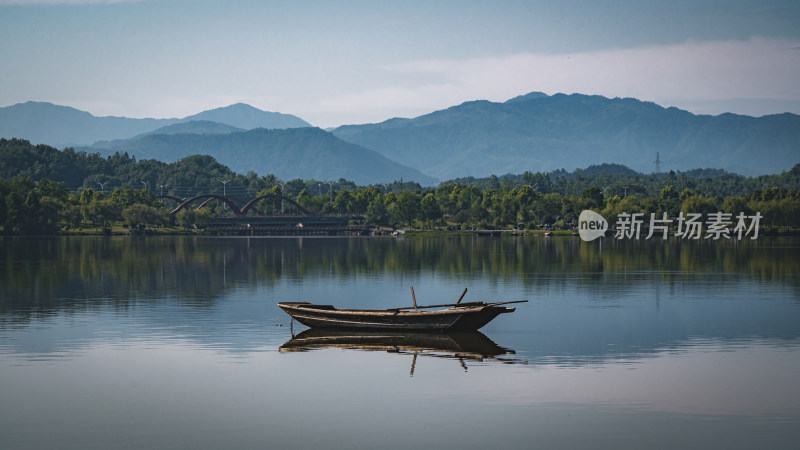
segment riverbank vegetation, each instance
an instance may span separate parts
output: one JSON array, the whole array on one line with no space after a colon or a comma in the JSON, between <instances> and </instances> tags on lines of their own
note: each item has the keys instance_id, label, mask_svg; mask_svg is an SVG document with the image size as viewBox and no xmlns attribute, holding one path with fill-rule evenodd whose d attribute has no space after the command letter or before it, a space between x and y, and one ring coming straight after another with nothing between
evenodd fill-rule
<instances>
[{"instance_id":1,"label":"riverbank vegetation","mask_svg":"<svg viewBox=\"0 0 800 450\"><path fill-rule=\"evenodd\" d=\"M423 187L410 181L360 187L349 181L281 180L273 175L236 174L209 156L194 156L169 164L152 160L138 161L123 154L107 158L68 149L63 151L17 139L0 139L0 225L4 234L50 234L88 230L107 233L126 230L202 230L216 218L231 214L224 206L214 204L198 209L187 208L171 215L176 204L163 196L182 199L201 194L225 195L246 200L263 195L276 195L259 203L258 210L263 214L300 214L290 202L281 203L280 194L313 213L361 216L371 225L397 228L458 230L487 229L568 229L575 226L580 211L591 208L613 223L620 213L654 213L676 219L679 214L720 212L751 215L760 212L762 228L800 228L800 164L782 174L747 178L717 170L641 174L619 165L594 166L572 172L561 171L451 180L434 187Z\"/></svg>"}]
</instances>

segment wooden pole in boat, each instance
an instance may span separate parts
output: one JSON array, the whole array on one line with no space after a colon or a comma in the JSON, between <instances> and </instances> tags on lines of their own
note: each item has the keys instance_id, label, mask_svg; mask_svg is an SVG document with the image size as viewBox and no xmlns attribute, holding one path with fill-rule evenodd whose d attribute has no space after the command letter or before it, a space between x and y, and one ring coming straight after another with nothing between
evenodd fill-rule
<instances>
[{"instance_id":1,"label":"wooden pole in boat","mask_svg":"<svg viewBox=\"0 0 800 450\"><path fill-rule=\"evenodd\" d=\"M416 302L414 290L412 285L410 288L411 289L412 299L414 305L414 309L417 310L418 310L417 304Z\"/></svg>"},{"instance_id":2,"label":"wooden pole in boat","mask_svg":"<svg viewBox=\"0 0 800 450\"><path fill-rule=\"evenodd\" d=\"M459 304L464 297L467 292L468 289L466 287L457 301L456 304Z\"/></svg>"}]
</instances>

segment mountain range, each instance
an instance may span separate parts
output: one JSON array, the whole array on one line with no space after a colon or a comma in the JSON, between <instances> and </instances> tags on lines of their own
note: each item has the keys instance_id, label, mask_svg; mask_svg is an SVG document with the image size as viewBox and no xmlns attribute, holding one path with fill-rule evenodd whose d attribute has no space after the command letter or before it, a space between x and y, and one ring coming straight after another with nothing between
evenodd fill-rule
<instances>
[{"instance_id":1,"label":"mountain range","mask_svg":"<svg viewBox=\"0 0 800 450\"><path fill-rule=\"evenodd\" d=\"M173 124L194 121L212 121L242 129L263 128L285 128L308 127L312 125L295 116L274 112L264 111L242 103L214 109L179 119L155 119L149 118L139 119L109 116L105 117L97 117L87 112L64 106L55 105L51 103L30 101L0 108L0 137L14 137L28 140L35 144L41 143L60 148L71 146L84 146L91 145L98 141L126 139Z\"/></svg>"},{"instance_id":2,"label":"mountain range","mask_svg":"<svg viewBox=\"0 0 800 450\"><path fill-rule=\"evenodd\" d=\"M343 126L332 130L333 134L346 141L358 144L405 163L439 179L497 174L520 173L525 170L545 172L561 168L572 169L601 163L620 163L644 173L654 172L657 158L661 169L685 170L703 167L717 168L746 175L759 175L787 170L800 161L800 116L788 113L759 117L724 114L717 116L697 115L675 108L664 108L654 103L628 98L623 99L575 94L548 95L535 92L503 102L473 101L411 119L393 119L377 124Z\"/></svg>"},{"instance_id":3,"label":"mountain range","mask_svg":"<svg viewBox=\"0 0 800 450\"><path fill-rule=\"evenodd\" d=\"M426 185L434 184L437 180L417 170L391 160L374 151L340 140L333 135L318 128L310 127L268 130L264 128L233 131L214 122L194 121L170 126L124 141L118 141L107 147L97 146L77 149L109 156L117 152L126 153L139 159L155 159L170 163L194 154L211 155L218 161L238 173L254 172L261 175L273 174L284 180L298 179L335 180L342 178L364 185L403 179L416 181Z\"/></svg>"},{"instance_id":4,"label":"mountain range","mask_svg":"<svg viewBox=\"0 0 800 450\"><path fill-rule=\"evenodd\" d=\"M728 114L714 116L700 115L631 98L611 98L578 94L567 95L532 92L503 102L471 101L414 118L394 118L381 123L342 126L326 132L293 115L263 111L241 103L177 119L131 119L120 117L97 117L74 108L32 101L0 109L0 137L15 137L59 147L68 146L105 155L120 151L140 159L149 158L170 162L192 154L209 154L235 171L273 174L283 179L299 178L325 180L344 178L361 183L389 182L401 178L427 184L462 177L544 172L617 162L647 174L657 169L656 159L662 171L715 168L750 176L781 172L800 162L800 116L788 113L757 117Z\"/></svg>"}]
</instances>

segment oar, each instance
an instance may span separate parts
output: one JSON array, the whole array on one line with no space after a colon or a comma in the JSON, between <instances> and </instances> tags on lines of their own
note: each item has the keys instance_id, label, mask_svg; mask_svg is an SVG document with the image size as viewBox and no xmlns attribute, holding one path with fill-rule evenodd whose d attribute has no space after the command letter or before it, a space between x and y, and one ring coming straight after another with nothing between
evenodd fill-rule
<instances>
[{"instance_id":1,"label":"oar","mask_svg":"<svg viewBox=\"0 0 800 450\"><path fill-rule=\"evenodd\" d=\"M456 304L459 304L464 297L467 292L467 288L465 288L462 293L458 300L457 300Z\"/></svg>"},{"instance_id":2,"label":"oar","mask_svg":"<svg viewBox=\"0 0 800 450\"><path fill-rule=\"evenodd\" d=\"M414 310L418 310L417 304L416 302L414 290L412 285L410 288L411 289L412 299L414 306Z\"/></svg>"},{"instance_id":3,"label":"oar","mask_svg":"<svg viewBox=\"0 0 800 450\"><path fill-rule=\"evenodd\" d=\"M528 302L528 300L521 300L517 301L508 301L498 302L488 303L484 306L496 306L508 304L521 303Z\"/></svg>"},{"instance_id":4,"label":"oar","mask_svg":"<svg viewBox=\"0 0 800 450\"><path fill-rule=\"evenodd\" d=\"M528 302L528 300L521 300L517 301L507 301L487 303L483 302L464 302L465 307L479 307L494 306L517 303L521 303ZM461 306L454 304L438 304L434 305L431 305L408 307L389 308L387 311L397 311L413 309L422 309L429 308L446 307Z\"/></svg>"}]
</instances>

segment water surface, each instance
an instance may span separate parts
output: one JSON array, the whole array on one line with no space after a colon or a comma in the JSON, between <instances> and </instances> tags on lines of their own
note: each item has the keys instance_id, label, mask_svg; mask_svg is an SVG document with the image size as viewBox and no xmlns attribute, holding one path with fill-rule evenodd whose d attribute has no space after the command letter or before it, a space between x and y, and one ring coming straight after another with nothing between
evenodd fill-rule
<instances>
[{"instance_id":1,"label":"water surface","mask_svg":"<svg viewBox=\"0 0 800 450\"><path fill-rule=\"evenodd\" d=\"M239 448L243 447L324 448L487 448L793 448L800 436L800 304L800 239L763 237L755 241L582 241L570 238L361 238L61 237L0 239L0 433L9 448ZM380 308L409 305L411 284L421 305L454 301L467 286L467 300L530 300L484 327L477 339L502 351L479 350L457 337L449 343L366 339L353 343L287 349L303 329L275 306L281 300L304 300L344 306Z\"/></svg>"}]
</instances>

